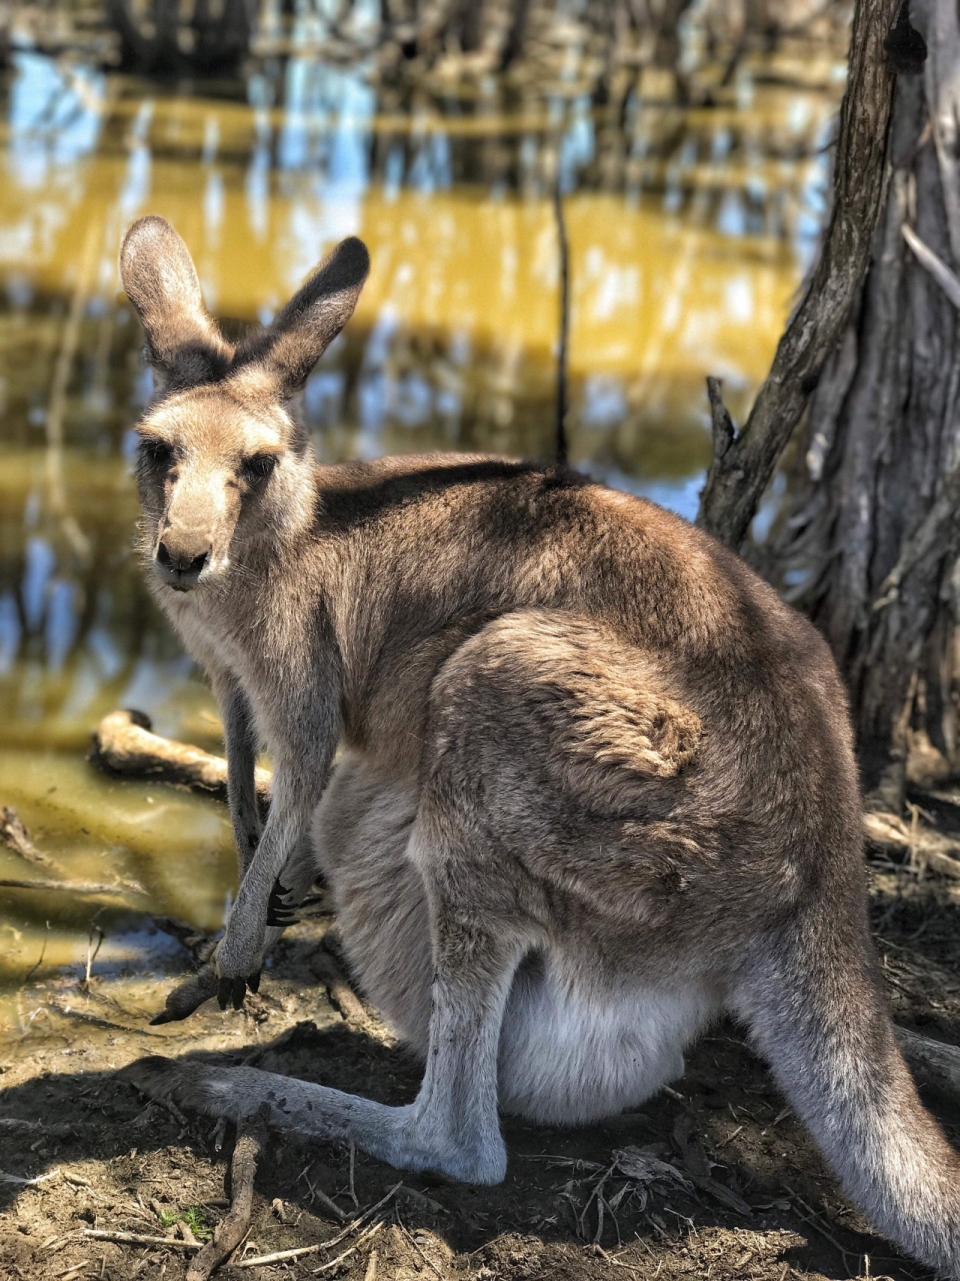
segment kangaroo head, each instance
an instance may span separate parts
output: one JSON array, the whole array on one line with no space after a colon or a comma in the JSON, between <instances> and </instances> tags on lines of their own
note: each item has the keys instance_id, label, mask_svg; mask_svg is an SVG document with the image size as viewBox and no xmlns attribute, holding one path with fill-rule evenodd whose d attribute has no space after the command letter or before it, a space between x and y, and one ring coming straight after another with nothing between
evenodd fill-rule
<instances>
[{"instance_id":1,"label":"kangaroo head","mask_svg":"<svg viewBox=\"0 0 960 1281\"><path fill-rule=\"evenodd\" d=\"M162 584L181 592L222 579L237 551L267 538L281 538L303 527L311 519L313 459L308 438L287 408L291 396L302 387L314 364L353 313L370 262L363 242L351 237L335 248L268 327L253 329L235 346L226 341L203 305L197 273L185 244L165 219L146 216L131 226L123 242L119 263L124 287L141 320L158 385L158 392L139 425L138 483L145 519L145 549Z\"/></svg>"}]
</instances>

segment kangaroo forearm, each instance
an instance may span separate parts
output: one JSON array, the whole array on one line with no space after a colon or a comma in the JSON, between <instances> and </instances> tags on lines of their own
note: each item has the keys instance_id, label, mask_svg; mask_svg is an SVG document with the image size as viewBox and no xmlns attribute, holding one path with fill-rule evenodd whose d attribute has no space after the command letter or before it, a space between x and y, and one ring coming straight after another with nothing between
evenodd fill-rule
<instances>
[{"instance_id":1,"label":"kangaroo forearm","mask_svg":"<svg viewBox=\"0 0 960 1281\"><path fill-rule=\"evenodd\" d=\"M336 718L321 714L312 722L313 733L304 737L310 746L299 753L284 753L275 767L271 806L260 840L243 876L226 931L217 953L217 967L221 976L241 977L259 970L264 945L270 895L288 863L296 861L306 842L312 813L326 785L336 745Z\"/></svg>"},{"instance_id":2,"label":"kangaroo forearm","mask_svg":"<svg viewBox=\"0 0 960 1281\"><path fill-rule=\"evenodd\" d=\"M256 750L256 728L250 703L240 686L230 677L220 676L213 680L223 721L228 773L228 797L238 854L239 873L242 880L252 860L260 839L262 829L255 780Z\"/></svg>"}]
</instances>

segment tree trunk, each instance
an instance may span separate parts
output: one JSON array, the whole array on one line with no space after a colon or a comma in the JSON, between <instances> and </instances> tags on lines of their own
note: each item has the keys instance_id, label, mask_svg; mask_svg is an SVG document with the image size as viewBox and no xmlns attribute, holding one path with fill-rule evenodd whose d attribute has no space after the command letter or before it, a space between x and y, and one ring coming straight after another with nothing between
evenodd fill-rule
<instances>
[{"instance_id":1,"label":"tree trunk","mask_svg":"<svg viewBox=\"0 0 960 1281\"><path fill-rule=\"evenodd\" d=\"M875 236L872 260L856 305L814 394L803 441L794 464L792 505L764 565L767 572L817 624L829 642L848 684L866 789L894 809L902 802L906 776L944 776L960 763L956 713L960 527L960 334L957 323L960 282L950 276L960 263L960 199L956 144L960 37L956 0L914 0L910 18L926 38L929 52L924 76L900 77L896 95L890 149L892 171L885 208ZM930 269L956 294L952 304ZM907 237L927 263L922 266Z\"/></svg>"},{"instance_id":2,"label":"tree trunk","mask_svg":"<svg viewBox=\"0 0 960 1281\"><path fill-rule=\"evenodd\" d=\"M736 435L718 397L713 411L714 457L700 501L697 524L736 550L749 530L760 500L839 339L870 263L870 252L886 189L887 152L895 78L885 53L885 43L901 0L857 0L851 36L847 86L841 107L835 158L833 206L817 263L778 347L769 373L756 398L742 431Z\"/></svg>"}]
</instances>

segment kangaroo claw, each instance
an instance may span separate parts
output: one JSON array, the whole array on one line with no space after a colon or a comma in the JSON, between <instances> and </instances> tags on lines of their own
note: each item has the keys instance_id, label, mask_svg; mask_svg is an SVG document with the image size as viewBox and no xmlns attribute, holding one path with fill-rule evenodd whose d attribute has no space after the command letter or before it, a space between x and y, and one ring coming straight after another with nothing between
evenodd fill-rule
<instances>
[{"instance_id":1,"label":"kangaroo claw","mask_svg":"<svg viewBox=\"0 0 960 1281\"><path fill-rule=\"evenodd\" d=\"M292 892L283 886L278 878L275 882L268 899L267 920L267 925L283 928L298 923L299 919L295 916L296 908L292 905L286 903L285 899Z\"/></svg>"},{"instance_id":2,"label":"kangaroo claw","mask_svg":"<svg viewBox=\"0 0 960 1281\"><path fill-rule=\"evenodd\" d=\"M230 1003L236 1011L242 1007L246 991L247 984L245 978L227 978L221 977L218 984L217 997L221 1011L225 1011Z\"/></svg>"}]
</instances>

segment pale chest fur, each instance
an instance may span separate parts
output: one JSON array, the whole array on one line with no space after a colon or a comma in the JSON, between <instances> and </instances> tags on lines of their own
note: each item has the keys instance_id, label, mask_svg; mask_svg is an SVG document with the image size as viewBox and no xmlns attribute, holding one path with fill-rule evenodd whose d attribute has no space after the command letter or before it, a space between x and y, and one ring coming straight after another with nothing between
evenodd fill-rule
<instances>
[{"instance_id":1,"label":"pale chest fur","mask_svg":"<svg viewBox=\"0 0 960 1281\"><path fill-rule=\"evenodd\" d=\"M250 704L262 739L272 748L296 738L298 721L312 690L311 669L317 661L309 642L308 618L283 609L282 602L262 599L256 602L243 601L240 609L236 596L230 604L198 592L162 601L164 608L191 655L204 668L216 687L218 674L228 675L242 688Z\"/></svg>"}]
</instances>

